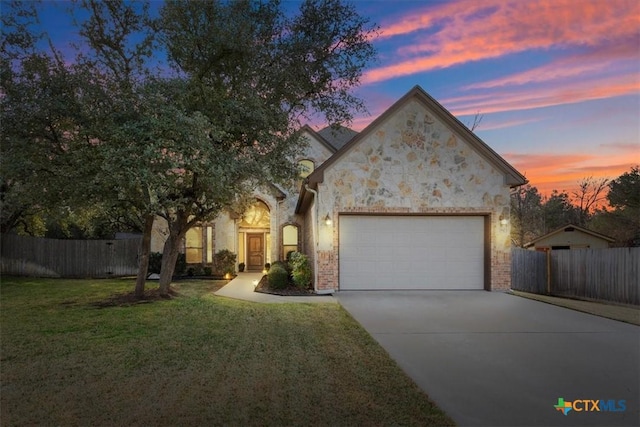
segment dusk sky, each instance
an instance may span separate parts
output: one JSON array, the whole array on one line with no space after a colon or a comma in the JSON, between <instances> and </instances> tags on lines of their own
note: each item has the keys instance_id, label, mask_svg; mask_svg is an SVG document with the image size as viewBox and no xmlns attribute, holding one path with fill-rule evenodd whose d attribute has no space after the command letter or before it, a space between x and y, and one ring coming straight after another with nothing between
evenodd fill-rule
<instances>
[{"instance_id":1,"label":"dusk sky","mask_svg":"<svg viewBox=\"0 0 640 427\"><path fill-rule=\"evenodd\" d=\"M437 1L378 0L354 2L359 12L380 25L381 35L374 41L379 53L378 61L367 69L358 93L365 101L371 116L358 116L351 127L360 131L415 85L419 85L464 123L470 125L477 111L484 116L475 133L528 178L530 183L547 195L552 189L572 191L578 180L587 177L614 179L640 162L640 2L636 0L472 0ZM51 30L54 41L62 41L72 36L65 31L73 31L54 10L63 10L64 2L48 3L49 14L43 18L43 25Z\"/></svg>"}]
</instances>

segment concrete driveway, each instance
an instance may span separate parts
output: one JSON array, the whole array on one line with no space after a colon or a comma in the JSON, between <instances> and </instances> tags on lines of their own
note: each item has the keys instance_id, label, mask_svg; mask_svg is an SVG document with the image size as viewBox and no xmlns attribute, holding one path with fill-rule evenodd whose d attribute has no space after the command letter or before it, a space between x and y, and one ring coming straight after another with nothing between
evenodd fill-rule
<instances>
[{"instance_id":1,"label":"concrete driveway","mask_svg":"<svg viewBox=\"0 0 640 427\"><path fill-rule=\"evenodd\" d=\"M499 292L468 291L344 291L334 294L342 305L388 352L414 381L445 411L461 426L640 426L640 327ZM560 398L577 406L565 415L554 408ZM576 400L598 400L603 403L580 402ZM626 409L622 412L621 399Z\"/></svg>"}]
</instances>

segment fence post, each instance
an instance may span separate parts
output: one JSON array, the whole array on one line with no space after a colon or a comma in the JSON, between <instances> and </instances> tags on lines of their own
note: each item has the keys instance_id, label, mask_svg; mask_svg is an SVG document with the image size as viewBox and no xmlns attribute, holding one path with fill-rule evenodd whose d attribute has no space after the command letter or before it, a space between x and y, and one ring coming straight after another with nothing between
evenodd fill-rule
<instances>
[{"instance_id":1,"label":"fence post","mask_svg":"<svg viewBox=\"0 0 640 427\"><path fill-rule=\"evenodd\" d=\"M551 250L549 249L545 251L546 256L547 284L547 294L550 295L551 293Z\"/></svg>"}]
</instances>

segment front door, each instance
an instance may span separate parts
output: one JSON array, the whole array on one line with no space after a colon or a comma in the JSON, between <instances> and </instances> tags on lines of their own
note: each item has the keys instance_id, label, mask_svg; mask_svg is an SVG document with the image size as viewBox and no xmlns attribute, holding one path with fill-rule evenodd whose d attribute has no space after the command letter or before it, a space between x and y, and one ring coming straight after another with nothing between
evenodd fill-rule
<instances>
[{"instance_id":1,"label":"front door","mask_svg":"<svg viewBox=\"0 0 640 427\"><path fill-rule=\"evenodd\" d=\"M262 271L264 267L264 233L247 233L247 246L248 250L247 259L248 259L247 268L248 271Z\"/></svg>"}]
</instances>

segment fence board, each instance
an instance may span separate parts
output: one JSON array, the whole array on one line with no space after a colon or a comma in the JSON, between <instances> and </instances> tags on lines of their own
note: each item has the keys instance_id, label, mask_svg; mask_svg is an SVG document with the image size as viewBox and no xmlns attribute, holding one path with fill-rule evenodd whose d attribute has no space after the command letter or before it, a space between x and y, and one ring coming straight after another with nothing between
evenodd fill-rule
<instances>
[{"instance_id":1,"label":"fence board","mask_svg":"<svg viewBox=\"0 0 640 427\"><path fill-rule=\"evenodd\" d=\"M2 274L6 274L49 277L93 277L97 278L133 275L137 273L137 255L140 239L106 240L66 240L37 238L7 234L2 236L0 252L2 261L1 266Z\"/></svg>"},{"instance_id":2,"label":"fence board","mask_svg":"<svg viewBox=\"0 0 640 427\"><path fill-rule=\"evenodd\" d=\"M512 251L511 284L512 289L526 292L542 294L546 293L547 279L546 254L519 248L514 248Z\"/></svg>"},{"instance_id":3,"label":"fence board","mask_svg":"<svg viewBox=\"0 0 640 427\"><path fill-rule=\"evenodd\" d=\"M550 252L551 274L551 294L559 296L583 298L627 304L640 305L640 247L629 248L559 250ZM544 253L519 249L512 249L512 289L541 294L546 294L546 257Z\"/></svg>"},{"instance_id":4,"label":"fence board","mask_svg":"<svg viewBox=\"0 0 640 427\"><path fill-rule=\"evenodd\" d=\"M640 248L585 249L577 250L551 251L553 293L557 295L583 297L592 299L610 301L628 304L640 305Z\"/></svg>"}]
</instances>

